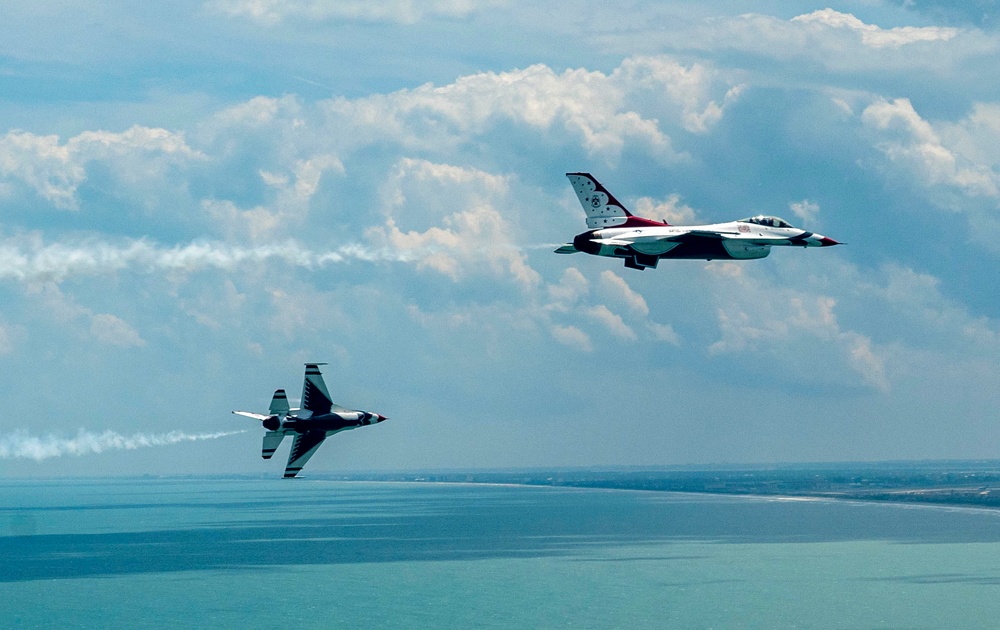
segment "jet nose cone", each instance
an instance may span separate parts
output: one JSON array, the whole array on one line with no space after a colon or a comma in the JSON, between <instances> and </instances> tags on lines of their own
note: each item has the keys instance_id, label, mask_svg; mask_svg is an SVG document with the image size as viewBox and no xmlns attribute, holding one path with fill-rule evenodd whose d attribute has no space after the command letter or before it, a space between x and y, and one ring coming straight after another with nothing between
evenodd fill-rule
<instances>
[{"instance_id":1,"label":"jet nose cone","mask_svg":"<svg viewBox=\"0 0 1000 630\"><path fill-rule=\"evenodd\" d=\"M376 422L382 422L388 419L387 417L380 414L375 414L376 416Z\"/></svg>"},{"instance_id":2,"label":"jet nose cone","mask_svg":"<svg viewBox=\"0 0 1000 630\"><path fill-rule=\"evenodd\" d=\"M824 247L838 245L843 244L831 238L825 236L820 238L820 246Z\"/></svg>"}]
</instances>

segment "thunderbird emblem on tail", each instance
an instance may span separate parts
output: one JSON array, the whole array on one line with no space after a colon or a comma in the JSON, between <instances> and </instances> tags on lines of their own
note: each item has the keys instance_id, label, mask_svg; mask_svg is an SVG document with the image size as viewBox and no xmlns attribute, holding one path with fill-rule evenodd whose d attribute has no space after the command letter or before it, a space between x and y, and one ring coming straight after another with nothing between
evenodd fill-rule
<instances>
[{"instance_id":1,"label":"thunderbird emblem on tail","mask_svg":"<svg viewBox=\"0 0 1000 630\"><path fill-rule=\"evenodd\" d=\"M270 459L286 435L295 435L284 474L284 478L294 478L326 438L338 432L382 422L386 417L375 413L346 409L333 403L318 366L325 363L308 363L305 369L305 377L300 409L290 409L285 389L278 389L274 393L268 415L242 411L233 411L233 413L261 421L266 432L263 438L262 455L263 459Z\"/></svg>"},{"instance_id":2,"label":"thunderbird emblem on tail","mask_svg":"<svg viewBox=\"0 0 1000 630\"><path fill-rule=\"evenodd\" d=\"M691 226L678 226L633 215L589 173L566 173L587 216L588 231L577 235L571 243L558 248L555 253L568 254L579 252L625 259L625 267L642 270L648 267L655 268L660 259L754 259L766 257L773 246L823 247L841 244L833 239L794 227L779 217L760 215L726 223Z\"/></svg>"}]
</instances>

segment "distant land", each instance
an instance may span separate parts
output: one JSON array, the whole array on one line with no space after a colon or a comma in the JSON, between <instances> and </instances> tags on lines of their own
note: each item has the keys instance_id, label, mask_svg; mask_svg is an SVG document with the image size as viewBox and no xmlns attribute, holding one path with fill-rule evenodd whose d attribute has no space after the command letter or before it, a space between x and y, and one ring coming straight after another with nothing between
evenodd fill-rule
<instances>
[{"instance_id":1,"label":"distant land","mask_svg":"<svg viewBox=\"0 0 1000 630\"><path fill-rule=\"evenodd\" d=\"M791 464L764 466L730 466L667 468L575 469L546 470L542 469L405 472L339 475L326 473L312 473L310 478L381 481L488 483L721 494L832 498L871 501L958 505L1000 509L1000 460L975 461L888 462L868 463Z\"/></svg>"}]
</instances>

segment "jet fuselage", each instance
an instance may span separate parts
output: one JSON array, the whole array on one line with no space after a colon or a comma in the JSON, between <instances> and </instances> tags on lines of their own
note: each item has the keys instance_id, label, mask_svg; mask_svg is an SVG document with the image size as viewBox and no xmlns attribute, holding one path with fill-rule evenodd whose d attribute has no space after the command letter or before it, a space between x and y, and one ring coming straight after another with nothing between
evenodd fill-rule
<instances>
[{"instance_id":1,"label":"jet fuselage","mask_svg":"<svg viewBox=\"0 0 1000 630\"><path fill-rule=\"evenodd\" d=\"M673 259L734 259L741 260L767 257L772 246L818 247L830 244L830 240L820 235L793 227L770 227L742 221L692 226L648 226L597 229L584 232L574 238L573 245L580 251L595 255L627 258L637 255ZM705 235L701 238L682 239L689 234ZM762 239L766 239L766 244L762 244Z\"/></svg>"},{"instance_id":2,"label":"jet fuselage","mask_svg":"<svg viewBox=\"0 0 1000 630\"><path fill-rule=\"evenodd\" d=\"M281 430L292 432L319 431L324 431L331 434L337 432L378 423L386 419L379 414L360 411L347 411L345 412L333 412L326 414L303 417L304 416L288 416L278 425L279 421L275 417L272 429L265 423L264 427L270 430Z\"/></svg>"}]
</instances>

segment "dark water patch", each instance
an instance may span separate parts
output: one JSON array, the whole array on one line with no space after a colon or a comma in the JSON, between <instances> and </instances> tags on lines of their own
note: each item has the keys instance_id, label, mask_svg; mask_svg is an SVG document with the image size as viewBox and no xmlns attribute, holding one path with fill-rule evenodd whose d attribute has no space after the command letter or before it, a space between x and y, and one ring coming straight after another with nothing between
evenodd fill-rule
<instances>
[{"instance_id":1,"label":"dark water patch","mask_svg":"<svg viewBox=\"0 0 1000 630\"><path fill-rule=\"evenodd\" d=\"M622 563L645 562L651 561L655 562L676 561L681 560L685 561L694 560L703 560L708 558L708 556L690 555L679 555L675 556L653 556L631 557L597 558L573 558L568 561L572 562L593 563Z\"/></svg>"},{"instance_id":2,"label":"dark water patch","mask_svg":"<svg viewBox=\"0 0 1000 630\"><path fill-rule=\"evenodd\" d=\"M916 575L876 578L870 579L865 581L880 582L890 582L912 584L967 584L991 586L1000 585L1000 576L989 576L958 574L928 574L924 575Z\"/></svg>"},{"instance_id":3,"label":"dark water patch","mask_svg":"<svg viewBox=\"0 0 1000 630\"><path fill-rule=\"evenodd\" d=\"M255 569L269 566L455 560L536 557L567 554L573 551L563 540L555 547L538 538L455 536L421 536L418 523L399 523L391 532L366 532L333 526L301 528L292 523L263 527L229 527L112 534L17 536L0 538L0 556L5 558L0 572L0 582L186 571Z\"/></svg>"},{"instance_id":4,"label":"dark water patch","mask_svg":"<svg viewBox=\"0 0 1000 630\"><path fill-rule=\"evenodd\" d=\"M747 498L592 490L426 484L284 484L281 493L268 492L258 500L240 500L273 484L216 484L213 503L178 501L159 503L137 490L137 503L116 505L105 496L94 497L94 505L105 506L97 532L74 526L59 533L46 533L46 522L21 522L25 508L16 508L9 536L0 538L0 582L188 571L257 569L271 566L485 559L558 557L599 562L612 561L602 550L629 545L694 542L743 543L797 543L875 541L903 543L1000 543L1000 514L986 511L903 507L894 505L824 501L788 501ZM655 555L613 561L697 558L650 549ZM59 509L59 500L49 500L51 509ZM155 494L158 488L147 486L145 494Z\"/></svg>"}]
</instances>

